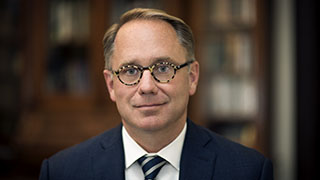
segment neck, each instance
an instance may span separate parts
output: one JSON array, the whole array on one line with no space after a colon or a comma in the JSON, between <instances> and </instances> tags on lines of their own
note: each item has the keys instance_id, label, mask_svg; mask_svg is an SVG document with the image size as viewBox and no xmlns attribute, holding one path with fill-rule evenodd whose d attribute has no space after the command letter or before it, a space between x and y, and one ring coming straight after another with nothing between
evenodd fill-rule
<instances>
[{"instance_id":1,"label":"neck","mask_svg":"<svg viewBox=\"0 0 320 180\"><path fill-rule=\"evenodd\" d=\"M184 120L177 121L174 125L170 125L170 126L171 127L158 130L145 130L138 128L132 128L124 123L123 124L127 131L130 136L145 150L149 153L154 153L158 152L163 148L175 140L182 131L184 127L186 122L185 121L185 117Z\"/></svg>"}]
</instances>

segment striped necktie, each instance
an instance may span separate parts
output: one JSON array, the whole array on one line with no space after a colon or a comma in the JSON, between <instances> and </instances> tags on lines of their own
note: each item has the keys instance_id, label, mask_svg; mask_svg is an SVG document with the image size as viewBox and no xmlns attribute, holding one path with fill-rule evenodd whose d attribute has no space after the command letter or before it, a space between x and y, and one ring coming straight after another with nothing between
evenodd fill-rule
<instances>
[{"instance_id":1,"label":"striped necktie","mask_svg":"<svg viewBox=\"0 0 320 180\"><path fill-rule=\"evenodd\" d=\"M138 162L142 168L143 171L145 176L145 180L151 180L155 179L155 178L161 169L166 163L166 160L158 156L152 156L150 157L144 156L140 158L139 157Z\"/></svg>"}]
</instances>

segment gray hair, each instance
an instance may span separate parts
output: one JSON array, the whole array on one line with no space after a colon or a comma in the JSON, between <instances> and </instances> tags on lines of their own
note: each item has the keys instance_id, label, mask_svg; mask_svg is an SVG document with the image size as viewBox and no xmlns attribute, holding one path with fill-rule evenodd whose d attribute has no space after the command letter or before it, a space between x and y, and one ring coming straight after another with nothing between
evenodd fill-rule
<instances>
[{"instance_id":1,"label":"gray hair","mask_svg":"<svg viewBox=\"0 0 320 180\"><path fill-rule=\"evenodd\" d=\"M180 44L185 48L187 53L186 55L187 60L195 60L194 49L194 41L192 31L190 27L182 20L179 18L172 16L161 10L153 9L139 8L135 8L123 14L120 18L120 22L112 25L106 32L103 39L103 43L105 60L105 68L110 70L111 66L111 59L114 49L114 43L117 33L122 26L126 23L130 21L138 19L151 20L160 20L164 21L168 23L173 27L177 34Z\"/></svg>"}]
</instances>

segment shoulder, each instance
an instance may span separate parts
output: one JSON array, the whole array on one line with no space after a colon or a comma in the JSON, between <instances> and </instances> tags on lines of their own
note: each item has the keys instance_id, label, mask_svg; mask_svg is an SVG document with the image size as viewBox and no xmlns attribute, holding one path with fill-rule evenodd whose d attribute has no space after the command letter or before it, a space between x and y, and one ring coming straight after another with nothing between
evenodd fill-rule
<instances>
[{"instance_id":1,"label":"shoulder","mask_svg":"<svg viewBox=\"0 0 320 180\"><path fill-rule=\"evenodd\" d=\"M208 148L213 149L217 152L218 152L220 156L225 156L230 158L233 157L237 157L235 158L240 159L242 158L247 159L249 156L252 161L257 161L265 159L264 155L261 154L261 153L254 149L243 145L225 138L226 137L221 136L210 130L206 129L203 130L212 138L212 143L208 143Z\"/></svg>"},{"instance_id":2,"label":"shoulder","mask_svg":"<svg viewBox=\"0 0 320 180\"><path fill-rule=\"evenodd\" d=\"M103 152L110 147L118 147L119 143L121 143L121 126L118 126L101 134L91 138L83 142L68 148L60 151L48 158L43 161L40 174L40 177L47 177L50 173L50 177L54 179L53 176L58 179L60 178L64 179L68 179L68 177L72 179L87 179L91 176L92 162L92 158L98 154ZM47 179L43 178L41 179Z\"/></svg>"},{"instance_id":3,"label":"shoulder","mask_svg":"<svg viewBox=\"0 0 320 180\"><path fill-rule=\"evenodd\" d=\"M121 126L117 127L104 132L85 141L70 147L58 152L48 159L52 160L56 159L65 158L67 157L70 158L74 157L78 159L78 158L83 156L87 154L93 153L98 150L102 148L102 149L106 147L110 146L117 142L121 136Z\"/></svg>"},{"instance_id":4,"label":"shoulder","mask_svg":"<svg viewBox=\"0 0 320 180\"><path fill-rule=\"evenodd\" d=\"M216 153L221 157L222 157L235 160L239 160L243 159L247 161L250 159L250 160L255 161L262 161L266 158L261 153L256 150L252 148L250 148L236 142L234 142L206 128L202 127L196 125L199 131L203 132L203 136L207 136L209 140L208 139L208 143L204 146L208 149Z\"/></svg>"},{"instance_id":5,"label":"shoulder","mask_svg":"<svg viewBox=\"0 0 320 180\"><path fill-rule=\"evenodd\" d=\"M197 136L195 139L200 138L196 141L203 141L202 146L207 151L209 156L215 156L215 163L216 165L215 174L224 176L228 172L230 176L235 175L239 177L255 177L271 177L266 179L272 179L273 170L271 161L262 154L256 150L252 148L247 147L235 142L229 140L204 127L198 126L192 123L191 126L193 133Z\"/></svg>"},{"instance_id":6,"label":"shoulder","mask_svg":"<svg viewBox=\"0 0 320 180\"><path fill-rule=\"evenodd\" d=\"M220 155L235 156L239 157L239 155L246 157L247 156L252 156L259 159L264 157L263 155L256 150L232 141L206 128L197 125L191 122L191 125L188 127L192 129L191 132L193 134L198 138L204 140L203 142L204 147Z\"/></svg>"}]
</instances>

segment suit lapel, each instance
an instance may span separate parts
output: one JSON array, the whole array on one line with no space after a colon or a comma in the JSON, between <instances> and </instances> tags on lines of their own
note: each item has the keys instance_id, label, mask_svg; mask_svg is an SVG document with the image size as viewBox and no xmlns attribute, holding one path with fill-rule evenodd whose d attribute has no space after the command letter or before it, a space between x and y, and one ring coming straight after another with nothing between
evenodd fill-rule
<instances>
[{"instance_id":1,"label":"suit lapel","mask_svg":"<svg viewBox=\"0 0 320 180\"><path fill-rule=\"evenodd\" d=\"M216 155L204 147L213 140L202 130L194 124L188 119L188 126L183 149L182 154L180 165L180 180L195 180L193 179L202 180L207 180L212 179L214 170Z\"/></svg>"},{"instance_id":2,"label":"suit lapel","mask_svg":"<svg viewBox=\"0 0 320 180\"><path fill-rule=\"evenodd\" d=\"M100 143L98 148L96 148L96 151L92 153L92 164L94 178L92 179L99 180L124 180L124 156L122 140L121 131L121 127L123 126L118 126L117 128L113 129L105 134L102 139Z\"/></svg>"}]
</instances>

